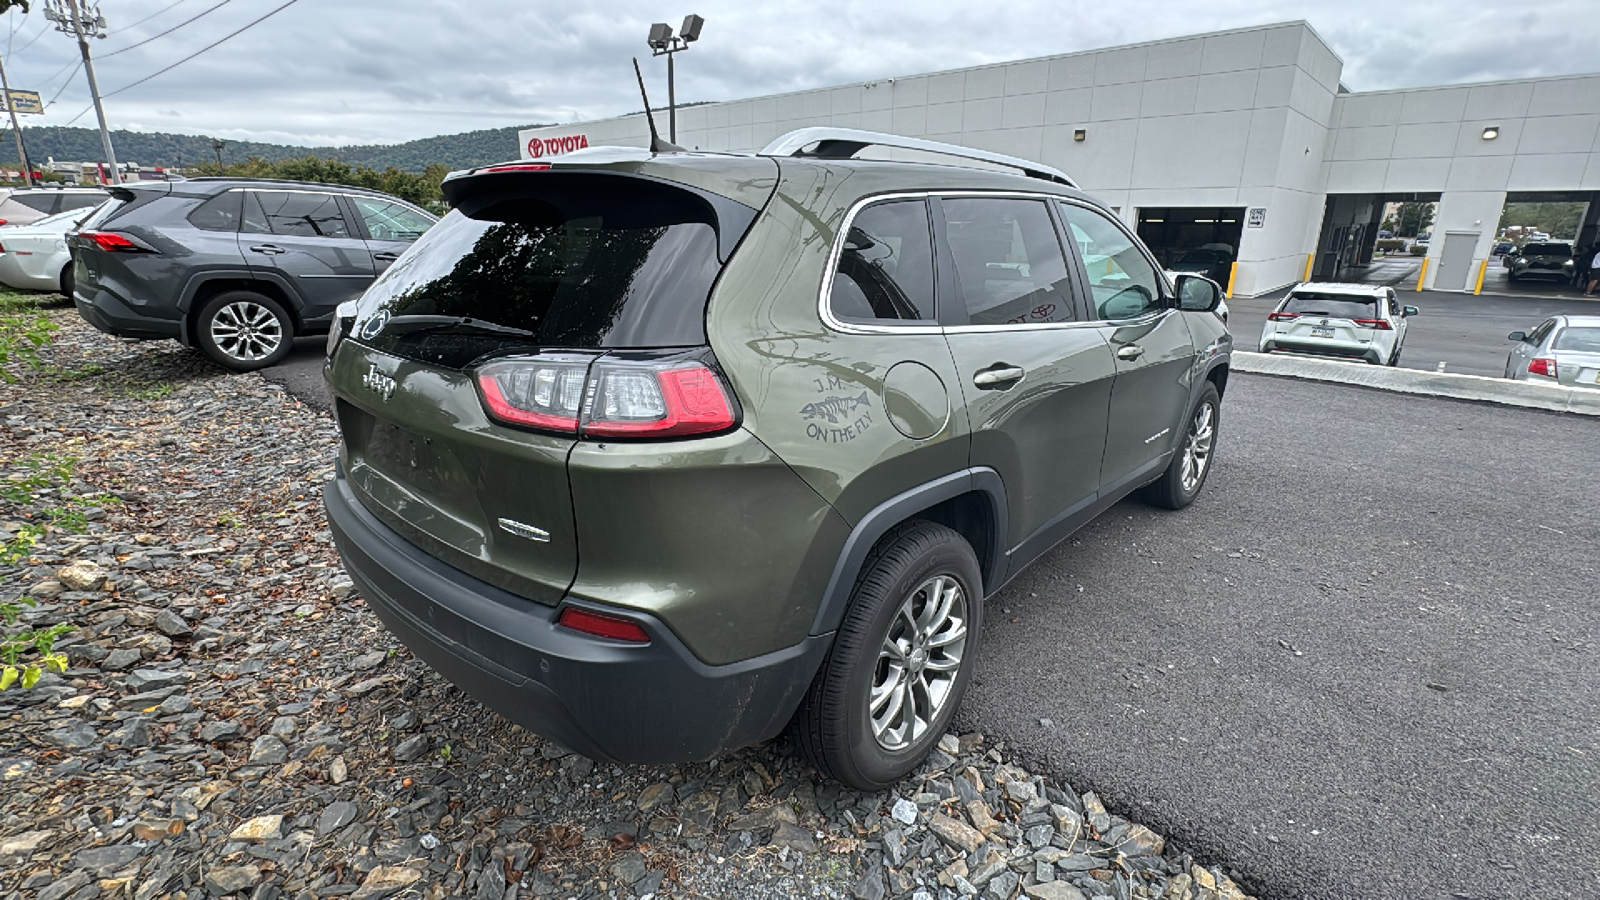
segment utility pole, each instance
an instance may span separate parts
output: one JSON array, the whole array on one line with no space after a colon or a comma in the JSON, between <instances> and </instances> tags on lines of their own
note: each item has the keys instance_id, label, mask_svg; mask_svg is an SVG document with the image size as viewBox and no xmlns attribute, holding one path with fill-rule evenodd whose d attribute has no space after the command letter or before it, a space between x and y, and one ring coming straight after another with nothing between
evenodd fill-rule
<instances>
[{"instance_id":1,"label":"utility pole","mask_svg":"<svg viewBox=\"0 0 1600 900\"><path fill-rule=\"evenodd\" d=\"M79 46L100 128L104 153L110 168L113 183L121 184L122 180L112 145L89 48L88 37L104 38L105 20L96 3L91 7L88 0L47 0L46 19L55 22L58 31L75 36Z\"/></svg>"},{"instance_id":2,"label":"utility pole","mask_svg":"<svg viewBox=\"0 0 1600 900\"><path fill-rule=\"evenodd\" d=\"M3 58L0 58L0 86L4 91L5 103L13 126L19 157L19 165L22 171L25 186L32 188L31 167L27 159L21 132L20 123L10 97L9 81L6 75Z\"/></svg>"}]
</instances>

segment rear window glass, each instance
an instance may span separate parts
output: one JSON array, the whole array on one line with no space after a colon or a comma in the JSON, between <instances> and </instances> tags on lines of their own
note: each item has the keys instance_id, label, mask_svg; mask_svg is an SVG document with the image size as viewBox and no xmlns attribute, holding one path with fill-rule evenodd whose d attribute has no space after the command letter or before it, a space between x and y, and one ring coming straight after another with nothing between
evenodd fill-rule
<instances>
[{"instance_id":1,"label":"rear window glass","mask_svg":"<svg viewBox=\"0 0 1600 900\"><path fill-rule=\"evenodd\" d=\"M486 206L454 211L420 238L410 253L388 268L363 297L356 327L357 335L375 315L462 317L531 333L525 339L469 334L466 329L384 330L363 340L384 351L458 368L506 343L577 349L693 346L706 343L704 315L710 288L720 270L714 212L702 200L687 192L630 179L627 187L610 190L575 185L500 199Z\"/></svg>"},{"instance_id":2,"label":"rear window glass","mask_svg":"<svg viewBox=\"0 0 1600 900\"><path fill-rule=\"evenodd\" d=\"M1595 353L1600 353L1600 327L1580 326L1582 327L1567 327L1558 334L1552 346L1552 350L1558 350Z\"/></svg>"},{"instance_id":3,"label":"rear window glass","mask_svg":"<svg viewBox=\"0 0 1600 900\"><path fill-rule=\"evenodd\" d=\"M1528 244L1521 251L1524 256L1571 256L1572 252L1571 244L1555 244L1546 243L1542 244Z\"/></svg>"},{"instance_id":4,"label":"rear window glass","mask_svg":"<svg viewBox=\"0 0 1600 900\"><path fill-rule=\"evenodd\" d=\"M1376 298L1352 295L1317 293L1291 293L1282 311L1301 315L1359 319L1377 318Z\"/></svg>"},{"instance_id":5,"label":"rear window glass","mask_svg":"<svg viewBox=\"0 0 1600 900\"><path fill-rule=\"evenodd\" d=\"M214 231L229 232L239 231L243 191L227 191L204 202L188 215L188 221L197 228Z\"/></svg>"},{"instance_id":6,"label":"rear window glass","mask_svg":"<svg viewBox=\"0 0 1600 900\"><path fill-rule=\"evenodd\" d=\"M932 320L934 316L934 271L931 232L926 202L917 199L877 204L866 208L854 219L843 246L832 287L831 308L835 315L845 320Z\"/></svg>"}]
</instances>

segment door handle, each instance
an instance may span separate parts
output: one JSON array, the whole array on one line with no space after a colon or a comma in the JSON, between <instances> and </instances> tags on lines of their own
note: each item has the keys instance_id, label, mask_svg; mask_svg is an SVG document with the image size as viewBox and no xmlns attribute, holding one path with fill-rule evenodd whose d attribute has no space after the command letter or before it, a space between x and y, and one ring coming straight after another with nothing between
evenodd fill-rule
<instances>
[{"instance_id":1,"label":"door handle","mask_svg":"<svg viewBox=\"0 0 1600 900\"><path fill-rule=\"evenodd\" d=\"M373 254L373 259L382 262L392 262L398 259L399 253L395 251L381 251Z\"/></svg>"},{"instance_id":2,"label":"door handle","mask_svg":"<svg viewBox=\"0 0 1600 900\"><path fill-rule=\"evenodd\" d=\"M1020 381L1025 376L1025 370L1019 367L1009 366L1000 364L978 372L973 377L973 384L980 389L1005 389Z\"/></svg>"},{"instance_id":3,"label":"door handle","mask_svg":"<svg viewBox=\"0 0 1600 900\"><path fill-rule=\"evenodd\" d=\"M1143 355L1144 351L1141 346L1134 344L1128 344L1118 348L1116 355L1118 359L1126 361L1132 361L1137 359Z\"/></svg>"},{"instance_id":4,"label":"door handle","mask_svg":"<svg viewBox=\"0 0 1600 900\"><path fill-rule=\"evenodd\" d=\"M266 255L278 255L286 252L285 248L276 245L268 244L254 245L249 248L252 252L260 253Z\"/></svg>"}]
</instances>

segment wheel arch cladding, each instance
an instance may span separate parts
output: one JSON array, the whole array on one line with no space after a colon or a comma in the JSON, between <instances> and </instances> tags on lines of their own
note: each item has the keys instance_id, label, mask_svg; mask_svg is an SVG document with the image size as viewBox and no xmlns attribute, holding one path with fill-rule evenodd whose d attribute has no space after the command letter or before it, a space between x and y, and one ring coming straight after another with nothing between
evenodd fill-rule
<instances>
[{"instance_id":1,"label":"wheel arch cladding","mask_svg":"<svg viewBox=\"0 0 1600 900\"><path fill-rule=\"evenodd\" d=\"M198 340L198 317L205 304L217 295L230 291L247 291L260 294L273 300L283 307L289 316L297 333L302 330L303 324L300 318L298 306L287 296L280 286L270 281L262 281L236 277L219 277L203 281L196 286L189 302L185 317L187 335L191 345Z\"/></svg>"},{"instance_id":2,"label":"wheel arch cladding","mask_svg":"<svg viewBox=\"0 0 1600 900\"><path fill-rule=\"evenodd\" d=\"M1229 374L1229 367L1227 363L1223 363L1214 367L1207 372L1205 378L1215 385L1220 399L1225 395Z\"/></svg>"},{"instance_id":3,"label":"wheel arch cladding","mask_svg":"<svg viewBox=\"0 0 1600 900\"><path fill-rule=\"evenodd\" d=\"M1007 520L1004 488L997 472L984 466L960 471L888 498L860 519L845 542L813 622L811 634L823 634L837 629L849 606L857 579L873 548L897 526L911 519L925 519L949 527L968 541L978 559L985 595L1003 579L1003 524Z\"/></svg>"}]
</instances>

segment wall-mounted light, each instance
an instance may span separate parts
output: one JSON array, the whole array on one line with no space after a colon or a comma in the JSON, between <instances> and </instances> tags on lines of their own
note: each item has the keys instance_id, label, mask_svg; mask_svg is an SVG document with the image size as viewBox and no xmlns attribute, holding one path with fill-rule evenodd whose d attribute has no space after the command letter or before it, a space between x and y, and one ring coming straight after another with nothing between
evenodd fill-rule
<instances>
[{"instance_id":1,"label":"wall-mounted light","mask_svg":"<svg viewBox=\"0 0 1600 900\"><path fill-rule=\"evenodd\" d=\"M1482 133L1482 140L1495 140L1499 135L1499 126L1489 126L1484 129Z\"/></svg>"},{"instance_id":2,"label":"wall-mounted light","mask_svg":"<svg viewBox=\"0 0 1600 900\"><path fill-rule=\"evenodd\" d=\"M1082 142L1086 140L1086 129L1076 129L1073 133L1073 140L1076 142Z\"/></svg>"}]
</instances>

